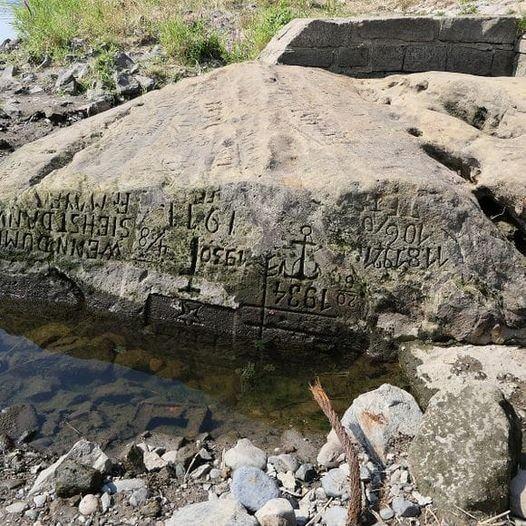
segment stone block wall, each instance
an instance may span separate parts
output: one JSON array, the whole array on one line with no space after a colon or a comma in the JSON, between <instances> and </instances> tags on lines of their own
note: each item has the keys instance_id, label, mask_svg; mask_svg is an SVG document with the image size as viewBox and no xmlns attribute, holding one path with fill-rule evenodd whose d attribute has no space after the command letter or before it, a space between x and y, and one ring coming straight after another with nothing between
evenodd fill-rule
<instances>
[{"instance_id":1,"label":"stone block wall","mask_svg":"<svg viewBox=\"0 0 526 526\"><path fill-rule=\"evenodd\" d=\"M318 19L295 19L278 33L261 54L261 60L271 63L319 67L335 72L357 77L372 77L395 73L406 73L426 71L447 71L489 76L511 76L515 74L526 74L526 41L520 38L519 19L515 17L459 17L451 18L429 17Z\"/></svg>"}]
</instances>

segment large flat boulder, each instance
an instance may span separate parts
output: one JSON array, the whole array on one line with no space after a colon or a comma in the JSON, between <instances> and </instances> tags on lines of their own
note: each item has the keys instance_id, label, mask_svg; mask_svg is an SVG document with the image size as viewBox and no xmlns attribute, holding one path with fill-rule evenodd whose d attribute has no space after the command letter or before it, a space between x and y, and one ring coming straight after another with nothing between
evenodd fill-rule
<instances>
[{"instance_id":1,"label":"large flat boulder","mask_svg":"<svg viewBox=\"0 0 526 526\"><path fill-rule=\"evenodd\" d=\"M464 524L468 513L478 518L505 512L509 509L510 483L516 472L520 450L520 433L516 415L499 390L489 384L468 383L456 392L441 391L432 397L419 429L409 448L408 457L409 466L419 491L430 497L442 517L450 519L452 524Z\"/></svg>"},{"instance_id":2,"label":"large flat boulder","mask_svg":"<svg viewBox=\"0 0 526 526\"><path fill-rule=\"evenodd\" d=\"M242 339L270 340L289 349L338 346L361 350L370 331L395 338L451 339L478 344L525 339L526 305L525 259L518 239L524 232L519 200L526 195L524 179L526 125L522 108L526 79L505 81L450 74L403 77L382 81L360 81L315 69L248 63L229 67L164 88L20 148L0 163L0 292L10 297L39 299L136 316L150 324L212 331ZM496 131L464 117L460 109L448 113L435 102L448 78L469 93L483 88L497 108L499 96L507 99ZM440 140L470 154L480 166L479 183L427 145ZM507 210L505 229L479 202L482 181L492 200ZM416 100L429 107L422 116L413 110ZM425 79L431 87L437 78L437 88L425 95ZM497 131L506 129L509 137L503 139Z\"/></svg>"}]
</instances>

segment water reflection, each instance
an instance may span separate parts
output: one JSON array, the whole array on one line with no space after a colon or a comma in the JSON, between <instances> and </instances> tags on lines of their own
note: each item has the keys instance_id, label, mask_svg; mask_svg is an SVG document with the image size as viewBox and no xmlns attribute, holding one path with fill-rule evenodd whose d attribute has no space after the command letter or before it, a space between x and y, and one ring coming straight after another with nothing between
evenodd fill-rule
<instances>
[{"instance_id":1,"label":"water reflection","mask_svg":"<svg viewBox=\"0 0 526 526\"><path fill-rule=\"evenodd\" d=\"M12 25L12 5L16 5L18 2L15 0L0 0L0 42L7 38L12 38L16 36L15 31Z\"/></svg>"},{"instance_id":2,"label":"water reflection","mask_svg":"<svg viewBox=\"0 0 526 526\"><path fill-rule=\"evenodd\" d=\"M291 425L309 430L326 430L325 420L309 396L307 385L315 376L319 376L341 412L356 395L386 382L404 385L397 365L377 365L362 358L350 365L333 357L313 355L309 363L292 366L286 356L277 359L266 354L264 349L248 348L241 352L207 339L182 335L178 337L154 334L147 328L91 317L78 313L28 312L25 306L4 304L0 310L0 366L0 408L19 403L32 403L40 417L40 429L34 445L61 450L82 435L110 447L148 430L191 436L206 430L215 434L237 429L248 436L265 431L270 426L274 428Z\"/></svg>"}]
</instances>

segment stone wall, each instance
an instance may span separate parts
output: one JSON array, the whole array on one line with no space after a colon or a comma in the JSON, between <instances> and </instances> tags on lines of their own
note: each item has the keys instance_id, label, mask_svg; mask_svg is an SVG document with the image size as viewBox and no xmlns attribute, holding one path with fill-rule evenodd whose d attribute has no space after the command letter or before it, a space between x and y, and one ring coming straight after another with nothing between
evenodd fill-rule
<instances>
[{"instance_id":1,"label":"stone wall","mask_svg":"<svg viewBox=\"0 0 526 526\"><path fill-rule=\"evenodd\" d=\"M264 62L318 67L356 77L373 77L396 73L407 73L427 71L447 71L488 76L511 76L515 74L526 75L526 40L520 40L519 19L514 17L460 17L452 18L430 17L402 17L404 18L297 19L288 24L269 44L260 57Z\"/></svg>"}]
</instances>

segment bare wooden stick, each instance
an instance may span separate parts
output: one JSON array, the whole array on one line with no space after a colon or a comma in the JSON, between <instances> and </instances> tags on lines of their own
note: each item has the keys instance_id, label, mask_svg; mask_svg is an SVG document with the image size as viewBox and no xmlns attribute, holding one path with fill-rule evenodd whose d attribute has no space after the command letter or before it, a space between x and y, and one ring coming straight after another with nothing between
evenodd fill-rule
<instances>
[{"instance_id":1,"label":"bare wooden stick","mask_svg":"<svg viewBox=\"0 0 526 526\"><path fill-rule=\"evenodd\" d=\"M360 478L360 468L358 458L358 453L355 447L340 421L339 417L333 408L330 400L320 383L318 378L313 385L310 385L310 389L315 400L322 410L329 421L339 440L342 445L349 468L349 503L347 519L347 526L358 526L360 518L362 504Z\"/></svg>"}]
</instances>

